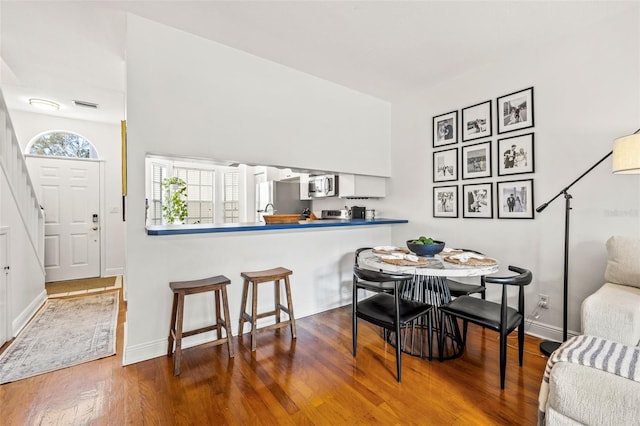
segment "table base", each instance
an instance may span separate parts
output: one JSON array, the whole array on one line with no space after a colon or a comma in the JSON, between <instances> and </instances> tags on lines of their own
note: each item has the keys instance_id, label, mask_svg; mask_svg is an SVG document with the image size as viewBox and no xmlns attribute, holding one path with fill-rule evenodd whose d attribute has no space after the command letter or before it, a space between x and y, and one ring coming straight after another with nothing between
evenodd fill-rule
<instances>
[{"instance_id":1,"label":"table base","mask_svg":"<svg viewBox=\"0 0 640 426\"><path fill-rule=\"evenodd\" d=\"M405 285L401 291L401 297L430 304L434 307L430 313L432 324L432 352L433 358L438 358L440 349L439 344L440 329L444 329L444 341L442 347L442 359L451 359L461 356L464 349L462 342L461 333L457 321L453 317L446 316L443 323L438 307L449 302L451 297L446 281L446 277L416 275L413 280ZM428 342L429 336L428 324L424 324L421 318L402 328L400 337L401 349L405 353L425 359L429 358ZM396 341L395 335L388 333L385 339L395 347Z\"/></svg>"}]
</instances>

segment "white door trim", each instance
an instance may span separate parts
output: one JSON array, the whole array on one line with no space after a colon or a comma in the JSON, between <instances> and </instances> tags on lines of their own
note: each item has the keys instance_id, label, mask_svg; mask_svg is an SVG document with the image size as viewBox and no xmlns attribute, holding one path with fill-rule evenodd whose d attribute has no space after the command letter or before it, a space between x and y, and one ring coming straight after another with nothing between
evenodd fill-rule
<instances>
[{"instance_id":1,"label":"white door trim","mask_svg":"<svg viewBox=\"0 0 640 426\"><path fill-rule=\"evenodd\" d=\"M5 270L5 267L10 267L8 254L10 241L9 236L9 227L3 225L0 229L0 317L0 347L12 337L11 324L9 312L9 277L9 269ZM4 239L4 244L1 243Z\"/></svg>"}]
</instances>

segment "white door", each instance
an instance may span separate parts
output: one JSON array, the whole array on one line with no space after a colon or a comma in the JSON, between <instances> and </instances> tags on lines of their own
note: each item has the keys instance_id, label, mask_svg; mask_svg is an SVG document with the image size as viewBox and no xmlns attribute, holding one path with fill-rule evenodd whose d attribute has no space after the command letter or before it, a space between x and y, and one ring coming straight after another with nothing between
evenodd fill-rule
<instances>
[{"instance_id":1,"label":"white door","mask_svg":"<svg viewBox=\"0 0 640 426\"><path fill-rule=\"evenodd\" d=\"M7 228L1 228L0 231L0 347L8 340L10 335L9 330L8 293L8 278L9 268L7 250Z\"/></svg>"},{"instance_id":2,"label":"white door","mask_svg":"<svg viewBox=\"0 0 640 426\"><path fill-rule=\"evenodd\" d=\"M28 156L26 160L34 186L39 192L39 198L45 212L45 262L46 282L94 277L100 276L100 225L99 162L94 160L66 159Z\"/></svg>"}]
</instances>

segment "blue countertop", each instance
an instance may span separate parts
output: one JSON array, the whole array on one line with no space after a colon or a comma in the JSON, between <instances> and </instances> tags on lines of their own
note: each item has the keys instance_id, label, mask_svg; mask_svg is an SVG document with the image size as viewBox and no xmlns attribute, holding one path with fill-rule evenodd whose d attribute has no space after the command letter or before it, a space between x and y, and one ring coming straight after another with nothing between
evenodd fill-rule
<instances>
[{"instance_id":1,"label":"blue countertop","mask_svg":"<svg viewBox=\"0 0 640 426\"><path fill-rule=\"evenodd\" d=\"M264 223L248 223L215 225L209 224L169 225L154 225L147 227L147 234L155 236L188 234L211 233L233 232L254 231L291 230L314 228L363 226L397 224L408 223L407 219L395 219L378 218L371 220L324 220L302 221L291 224L272 224L268 225Z\"/></svg>"}]
</instances>

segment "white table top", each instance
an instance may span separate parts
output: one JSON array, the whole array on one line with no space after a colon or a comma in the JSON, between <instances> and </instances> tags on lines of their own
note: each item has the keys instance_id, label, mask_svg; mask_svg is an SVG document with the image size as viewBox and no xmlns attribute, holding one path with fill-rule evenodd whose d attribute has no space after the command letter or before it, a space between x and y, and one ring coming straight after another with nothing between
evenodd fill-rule
<instances>
[{"instance_id":1,"label":"white table top","mask_svg":"<svg viewBox=\"0 0 640 426\"><path fill-rule=\"evenodd\" d=\"M433 258L429 258L428 264L417 266L399 266L384 262L374 253L370 249L360 252L359 259L360 264L372 269L390 273L399 273L430 276L451 277L464 277L488 275L498 272L499 268L499 264L488 266L460 265L444 261L442 256L436 254Z\"/></svg>"}]
</instances>

